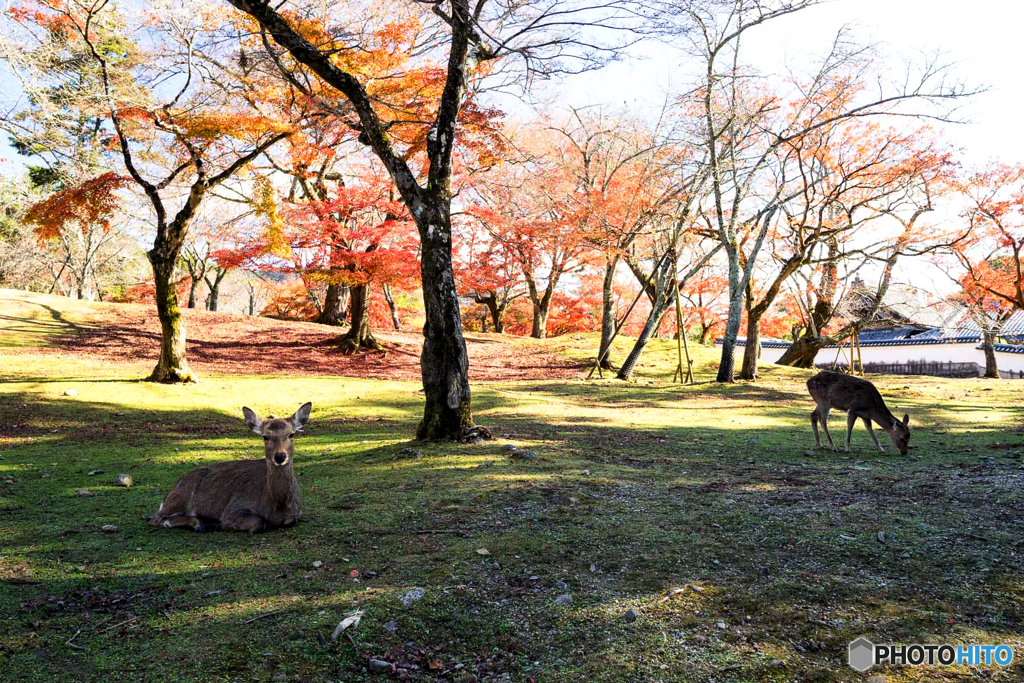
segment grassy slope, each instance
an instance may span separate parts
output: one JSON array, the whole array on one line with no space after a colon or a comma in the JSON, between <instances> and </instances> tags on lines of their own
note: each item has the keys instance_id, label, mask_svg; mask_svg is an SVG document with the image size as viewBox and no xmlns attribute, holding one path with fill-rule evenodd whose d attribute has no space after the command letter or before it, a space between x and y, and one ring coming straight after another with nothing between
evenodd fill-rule
<instances>
[{"instance_id":1,"label":"grassy slope","mask_svg":"<svg viewBox=\"0 0 1024 683\"><path fill-rule=\"evenodd\" d=\"M402 454L421 409L416 384L344 378L208 376L197 387L166 387L137 382L138 369L22 351L47 339L11 335L12 328L35 328L24 311L3 307L0 322L0 589L0 664L9 680L268 680L282 673L294 681L363 680L368 654L424 668L402 670L409 679L492 680L581 681L861 681L844 663L846 643L863 634L879 642L1012 642L1023 653L1024 601L1021 566L1024 383L877 378L890 406L913 415L912 457L877 456L858 427L852 454L810 453L809 405L800 371L770 367L759 385L670 385L674 344L656 341L635 385L606 380L474 386L475 414L503 438L480 446L420 446L422 458ZM156 530L141 523L175 479L195 464L258 455L260 445L243 429L240 407L284 413L307 399L316 407L295 459L305 497L303 525L255 537ZM976 670L890 670L887 680L977 680ZM103 309L54 298L48 301L66 320L99 323ZM586 336L547 342L570 356L586 357L596 339ZM366 611L361 624L333 644L328 636L340 619L357 608ZM499 451L508 442L535 448L537 461L512 464ZM710 378L714 351L696 348L698 379ZM427 590L423 599L405 610L398 597L417 585ZM117 472L130 472L138 483L129 490L109 485ZM1020 663L1010 671L991 671L991 680L1024 680ZM574 603L556 607L557 582L567 583ZM630 608L640 615L632 624L622 617Z\"/></svg>"}]
</instances>

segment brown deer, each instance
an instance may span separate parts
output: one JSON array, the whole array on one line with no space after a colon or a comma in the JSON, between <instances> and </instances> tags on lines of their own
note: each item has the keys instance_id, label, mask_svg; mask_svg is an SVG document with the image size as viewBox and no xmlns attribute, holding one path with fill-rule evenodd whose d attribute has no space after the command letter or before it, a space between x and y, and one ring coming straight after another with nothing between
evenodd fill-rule
<instances>
[{"instance_id":1,"label":"brown deer","mask_svg":"<svg viewBox=\"0 0 1024 683\"><path fill-rule=\"evenodd\" d=\"M276 418L272 416L262 421L250 408L243 407L243 414L248 427L263 438L265 445L265 458L257 460L238 460L197 468L181 477L164 499L157 513L149 519L149 524L169 528L186 526L201 532L211 528L256 533L271 529L294 526L300 520L301 492L293 470L294 436L307 423L312 405L306 402L290 418Z\"/></svg>"},{"instance_id":2,"label":"brown deer","mask_svg":"<svg viewBox=\"0 0 1024 683\"><path fill-rule=\"evenodd\" d=\"M910 435L908 414L900 422L887 408L880 394L870 381L839 372L822 371L807 381L808 390L818 406L811 414L811 422L817 448L823 448L819 437L818 424L820 420L833 451L838 451L829 433L827 422L830 410L836 408L847 412L846 452L850 452L850 439L855 422L860 417L879 452L884 452L872 428L872 420L886 431L897 450L903 455L907 454Z\"/></svg>"}]
</instances>

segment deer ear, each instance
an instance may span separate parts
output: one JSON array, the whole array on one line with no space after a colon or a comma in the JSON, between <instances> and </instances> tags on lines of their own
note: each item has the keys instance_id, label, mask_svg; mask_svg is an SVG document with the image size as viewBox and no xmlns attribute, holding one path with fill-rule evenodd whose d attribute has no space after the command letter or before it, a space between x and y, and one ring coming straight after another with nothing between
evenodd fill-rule
<instances>
[{"instance_id":1,"label":"deer ear","mask_svg":"<svg viewBox=\"0 0 1024 683\"><path fill-rule=\"evenodd\" d=\"M903 424L904 426L908 426L909 424L909 415L907 414L906 413L903 419Z\"/></svg>"},{"instance_id":2,"label":"deer ear","mask_svg":"<svg viewBox=\"0 0 1024 683\"><path fill-rule=\"evenodd\" d=\"M251 430L252 431L257 434L262 434L260 430L261 429L262 421L255 412L247 407L243 407L243 415L246 423Z\"/></svg>"},{"instance_id":3,"label":"deer ear","mask_svg":"<svg viewBox=\"0 0 1024 683\"><path fill-rule=\"evenodd\" d=\"M303 426L307 423L311 410L312 406L311 402L307 402L300 407L290 418L291 421L295 430L301 430Z\"/></svg>"}]
</instances>

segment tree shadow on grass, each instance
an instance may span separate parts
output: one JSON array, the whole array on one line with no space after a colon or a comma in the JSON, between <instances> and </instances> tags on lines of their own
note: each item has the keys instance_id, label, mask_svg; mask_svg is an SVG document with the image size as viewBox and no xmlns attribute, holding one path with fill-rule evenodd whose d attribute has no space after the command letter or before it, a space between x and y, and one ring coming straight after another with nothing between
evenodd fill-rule
<instances>
[{"instance_id":1,"label":"tree shadow on grass","mask_svg":"<svg viewBox=\"0 0 1024 683\"><path fill-rule=\"evenodd\" d=\"M232 458L259 450L237 416L218 410L144 410L125 405L75 402L74 412L31 394L12 395L47 422L64 420L68 428L6 452L2 465L14 467L13 492L26 507L0 517L5 551L43 584L3 588L5 609L43 599L3 636L18 663L42 676L80 663L98 679L163 678L160 667L173 666L181 679L206 680L212 675L267 677L282 670L308 681L362 673L366 654L402 656L404 641L430 648L439 661L481 672L496 647L518 675L534 675L524 662L542 661L544 680L645 680L670 675L679 680L772 680L780 659L789 678L847 681L841 658L847 642L864 633L883 641L918 642L976 637L1019 641L1024 622L1016 597L1022 588L1013 522L1024 512L1019 472L1012 463L983 463L978 455L874 458L868 469L854 469L869 453L802 455L809 432L798 407L769 403L760 413L786 426L762 430L755 445L749 430L704 424L621 426L622 418L551 413L528 402L531 392L558 399L563 389L544 383L521 388L525 407L509 412L506 396L484 388L475 394L479 422L525 438L540 456L534 461L511 461L495 441L475 446L416 444L423 457L401 453L418 417L419 398L364 399L361 408L404 417L348 419L339 406L327 406L296 447L308 517L298 528L257 536L166 531L134 522L201 453ZM163 582L140 619L97 634L99 617L51 609L50 596L81 603L83 593L139 593L151 582ZM110 473L122 462L138 475L140 486L126 490L90 483L90 459ZM338 646L323 643L334 623L356 605L369 609L365 624ZM262 612L284 611L244 625L254 610L226 617L214 607L244 599L259 602ZM149 425L151 441L120 450L121 432L103 432L107 426L138 430ZM1006 427L972 424L971 444L994 443ZM404 611L396 597L413 585L427 588L425 601ZM37 620L50 658L22 635ZM629 391L601 397L614 408L635 405ZM84 654L63 644L80 628L85 646ZM552 598L568 590L575 598L569 608L553 606ZM95 498L72 497L80 485L96 489ZM641 613L633 626L621 618L628 607ZM105 522L122 527L115 535L98 531ZM671 594L688 583L704 589ZM394 634L382 627L391 619L399 626Z\"/></svg>"}]
</instances>

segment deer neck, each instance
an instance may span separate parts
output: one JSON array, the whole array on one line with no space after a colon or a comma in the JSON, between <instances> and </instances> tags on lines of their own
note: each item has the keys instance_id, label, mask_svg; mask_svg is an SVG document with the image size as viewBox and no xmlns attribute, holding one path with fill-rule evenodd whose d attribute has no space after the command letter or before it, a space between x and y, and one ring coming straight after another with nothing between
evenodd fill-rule
<instances>
[{"instance_id":1,"label":"deer neck","mask_svg":"<svg viewBox=\"0 0 1024 683\"><path fill-rule=\"evenodd\" d=\"M893 432L895 419L891 412L886 407L882 407L875 410L873 414L870 416L872 420L880 426L885 432L889 433Z\"/></svg>"},{"instance_id":2,"label":"deer neck","mask_svg":"<svg viewBox=\"0 0 1024 683\"><path fill-rule=\"evenodd\" d=\"M294 493L295 478L291 456L287 465L279 466L267 462L266 490L267 498L277 507L285 507L290 501Z\"/></svg>"}]
</instances>

